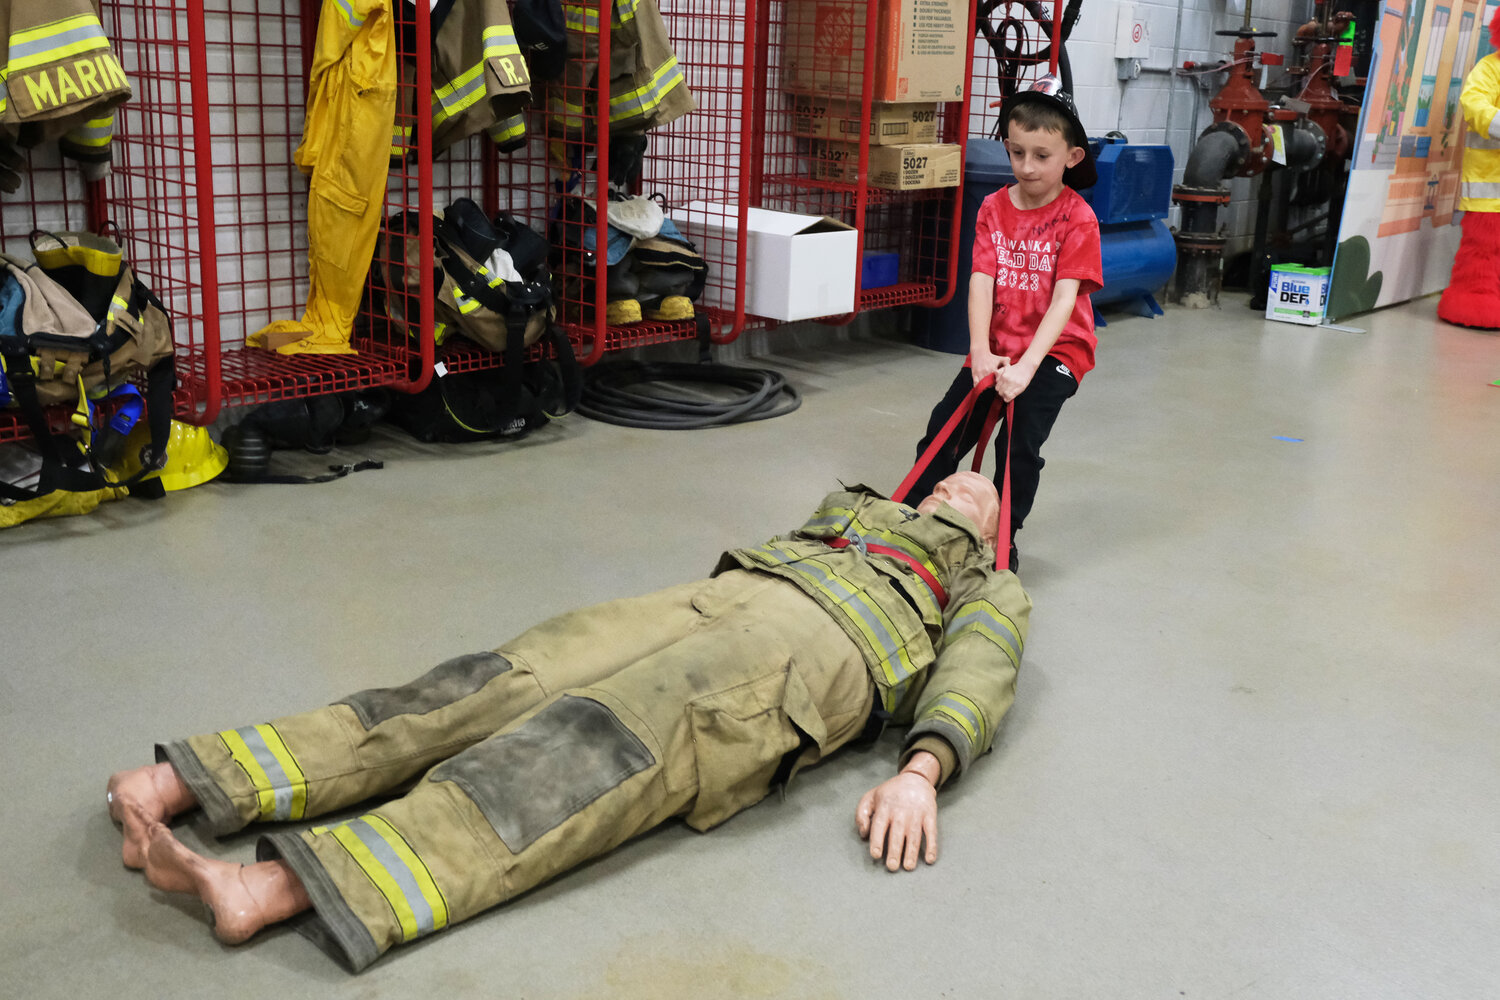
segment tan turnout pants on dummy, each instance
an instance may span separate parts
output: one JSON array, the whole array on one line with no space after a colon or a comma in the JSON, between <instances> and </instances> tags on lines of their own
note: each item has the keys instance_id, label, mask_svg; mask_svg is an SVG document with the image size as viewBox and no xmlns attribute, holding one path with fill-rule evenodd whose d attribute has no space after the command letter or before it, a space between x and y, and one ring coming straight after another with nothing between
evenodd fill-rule
<instances>
[{"instance_id":1,"label":"tan turnout pants on dummy","mask_svg":"<svg viewBox=\"0 0 1500 1000\"><path fill-rule=\"evenodd\" d=\"M195 793L215 833L230 833L258 820L300 821L415 784L403 795L345 823L262 836L259 859L281 858L292 866L315 906L299 928L356 972L394 946L473 916L678 815L702 831L763 798L785 755L798 750L797 767L813 762L859 735L872 705L874 687L860 651L828 614L792 584L771 576L736 569L719 577L577 611L548 621L494 651L451 659L405 687L365 691L325 708L264 724L200 736L157 748Z\"/></svg>"}]
</instances>

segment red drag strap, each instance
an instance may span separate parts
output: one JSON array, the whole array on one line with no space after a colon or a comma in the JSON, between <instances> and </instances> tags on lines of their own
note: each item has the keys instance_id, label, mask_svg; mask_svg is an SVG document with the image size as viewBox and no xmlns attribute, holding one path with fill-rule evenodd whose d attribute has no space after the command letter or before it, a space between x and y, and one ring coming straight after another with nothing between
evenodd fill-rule
<instances>
[{"instance_id":1,"label":"red drag strap","mask_svg":"<svg viewBox=\"0 0 1500 1000\"><path fill-rule=\"evenodd\" d=\"M885 555L895 558L905 563L928 587L932 592L940 609L945 608L948 600L948 596L945 589L933 574L915 558L904 551L862 539L863 549L869 553ZM853 544L848 537L825 539L826 544L838 550Z\"/></svg>"},{"instance_id":2,"label":"red drag strap","mask_svg":"<svg viewBox=\"0 0 1500 1000\"><path fill-rule=\"evenodd\" d=\"M992 373L975 385L935 437L891 496L896 502L903 502L910 490L927 469L941 447L973 410L980 396L987 390L993 390L995 377ZM1004 403L1007 440L1005 467L1003 473L997 532L996 569L1008 568L1010 552L1011 479L1010 474L1010 451L1014 401ZM985 451L994 433L1002 404L1000 397L996 394L986 416L982 430L974 450L973 471L980 471Z\"/></svg>"}]
</instances>

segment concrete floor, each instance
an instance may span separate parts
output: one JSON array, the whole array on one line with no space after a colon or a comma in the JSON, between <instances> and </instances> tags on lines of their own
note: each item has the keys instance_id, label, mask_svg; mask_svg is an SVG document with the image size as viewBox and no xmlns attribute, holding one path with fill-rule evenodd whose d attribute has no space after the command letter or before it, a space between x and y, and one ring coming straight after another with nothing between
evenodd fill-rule
<instances>
[{"instance_id":1,"label":"concrete floor","mask_svg":"<svg viewBox=\"0 0 1500 1000\"><path fill-rule=\"evenodd\" d=\"M720 550L792 527L839 478L893 488L909 466L912 445L957 359L881 339L807 344L808 334L776 333L755 363L782 369L806 394L800 411L775 420L703 432L638 432L571 417L516 445L421 446L394 432L346 455L383 457L387 467L320 487L204 485L157 504L117 502L81 518L27 524L0 534L0 570L12 599L0 673L1 995L20 998L172 997L835 998L1487 998L1500 984L1500 673L1500 388L1500 337L1438 324L1432 297L1351 320L1364 334L1265 323L1228 293L1220 310L1142 318L1111 314L1092 373L1055 428L1036 512L1018 541L1035 609L1017 703L992 753L942 796L939 864L899 876L871 866L851 822L858 795L891 772L896 741L838 758L707 836L672 825L499 909L350 976L294 932L273 931L240 948L219 946L198 909L124 869L102 794L110 772L150 761L153 741L262 720L412 676L448 656L492 646L549 613L703 575ZM180 836L219 858L251 860L253 836L207 842L185 823Z\"/></svg>"}]
</instances>

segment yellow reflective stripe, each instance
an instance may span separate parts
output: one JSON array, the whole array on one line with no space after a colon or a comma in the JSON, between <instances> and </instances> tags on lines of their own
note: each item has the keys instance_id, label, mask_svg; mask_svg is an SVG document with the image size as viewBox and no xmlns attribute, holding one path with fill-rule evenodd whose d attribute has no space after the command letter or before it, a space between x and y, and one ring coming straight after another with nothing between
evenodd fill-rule
<instances>
[{"instance_id":1,"label":"yellow reflective stripe","mask_svg":"<svg viewBox=\"0 0 1500 1000\"><path fill-rule=\"evenodd\" d=\"M435 126L462 111L476 102L483 94L481 75L485 65L481 62L472 67L459 76L450 84L434 91L434 103L433 122Z\"/></svg>"},{"instance_id":2,"label":"yellow reflective stripe","mask_svg":"<svg viewBox=\"0 0 1500 1000\"><path fill-rule=\"evenodd\" d=\"M865 540L899 550L920 564L935 577L940 577L937 567L927 550L917 542L905 535L890 529L868 527L859 520L851 508L827 507L819 510L817 515L804 524L800 531L820 538L829 537L846 537L852 532Z\"/></svg>"},{"instance_id":3,"label":"yellow reflective stripe","mask_svg":"<svg viewBox=\"0 0 1500 1000\"><path fill-rule=\"evenodd\" d=\"M970 743L976 750L985 745L985 730L982 713L976 703L964 696L951 692L943 695L924 713L924 717L938 716L949 721L963 732Z\"/></svg>"},{"instance_id":4,"label":"yellow reflective stripe","mask_svg":"<svg viewBox=\"0 0 1500 1000\"><path fill-rule=\"evenodd\" d=\"M505 285L505 279L501 276L497 274L492 277L491 273L484 264L476 263L473 268L474 273L481 278L485 280L489 287L496 288Z\"/></svg>"},{"instance_id":5,"label":"yellow reflective stripe","mask_svg":"<svg viewBox=\"0 0 1500 1000\"><path fill-rule=\"evenodd\" d=\"M84 52L109 48L108 40L98 19L92 13L78 15L32 29L12 33L9 38L6 71L7 75L35 66L56 61Z\"/></svg>"},{"instance_id":6,"label":"yellow reflective stripe","mask_svg":"<svg viewBox=\"0 0 1500 1000\"><path fill-rule=\"evenodd\" d=\"M776 542L769 542L759 547L741 551L769 566L779 566L801 577L829 598L880 657L878 666L888 683L889 690L885 694L888 708L893 708L916 669L905 646L897 637L898 631L885 611L859 588L838 574L826 562L809 558Z\"/></svg>"},{"instance_id":7,"label":"yellow reflective stripe","mask_svg":"<svg viewBox=\"0 0 1500 1000\"><path fill-rule=\"evenodd\" d=\"M526 131L526 123L524 115L515 115L502 120L489 128L485 130L494 142L502 144L511 140L523 137Z\"/></svg>"},{"instance_id":8,"label":"yellow reflective stripe","mask_svg":"<svg viewBox=\"0 0 1500 1000\"><path fill-rule=\"evenodd\" d=\"M396 856L406 867L433 916L433 930L445 928L449 921L449 913L446 901L429 870L404 837L385 818L372 814L361 817L384 839Z\"/></svg>"},{"instance_id":9,"label":"yellow reflective stripe","mask_svg":"<svg viewBox=\"0 0 1500 1000\"><path fill-rule=\"evenodd\" d=\"M87 121L82 125L71 130L66 135L66 140L80 145L98 147L108 146L112 140L113 132L114 118L112 114L104 118Z\"/></svg>"},{"instance_id":10,"label":"yellow reflective stripe","mask_svg":"<svg viewBox=\"0 0 1500 1000\"><path fill-rule=\"evenodd\" d=\"M400 159L405 156L411 146L412 125L393 124L391 150L390 154L392 158Z\"/></svg>"},{"instance_id":11,"label":"yellow reflective stripe","mask_svg":"<svg viewBox=\"0 0 1500 1000\"><path fill-rule=\"evenodd\" d=\"M460 313L465 315L479 308L479 302L465 295L456 286L452 292L455 303L458 305Z\"/></svg>"},{"instance_id":12,"label":"yellow reflective stripe","mask_svg":"<svg viewBox=\"0 0 1500 1000\"><path fill-rule=\"evenodd\" d=\"M434 343L441 346L447 334L447 327L445 323L440 322L436 322L433 329L434 333Z\"/></svg>"},{"instance_id":13,"label":"yellow reflective stripe","mask_svg":"<svg viewBox=\"0 0 1500 1000\"><path fill-rule=\"evenodd\" d=\"M570 4L564 4L565 28L570 30L594 34L598 32L598 12L596 7ZM612 7L612 26L619 27L634 19L639 5L639 0L614 0Z\"/></svg>"},{"instance_id":14,"label":"yellow reflective stripe","mask_svg":"<svg viewBox=\"0 0 1500 1000\"><path fill-rule=\"evenodd\" d=\"M577 31L592 34L597 32L598 23L597 12L595 8L574 5L564 4L565 26L567 30Z\"/></svg>"},{"instance_id":15,"label":"yellow reflective stripe","mask_svg":"<svg viewBox=\"0 0 1500 1000\"><path fill-rule=\"evenodd\" d=\"M263 724L234 730L221 731L218 735L250 779L258 801L261 820L300 820L305 814L307 793L305 777L273 726Z\"/></svg>"},{"instance_id":16,"label":"yellow reflective stripe","mask_svg":"<svg viewBox=\"0 0 1500 1000\"><path fill-rule=\"evenodd\" d=\"M1021 655L1021 644L1019 635L1010 620L989 601L981 600L962 605L954 616L945 633L945 643L951 643L966 634L972 633L982 636L1002 649L1015 667L1019 667Z\"/></svg>"},{"instance_id":17,"label":"yellow reflective stripe","mask_svg":"<svg viewBox=\"0 0 1500 1000\"><path fill-rule=\"evenodd\" d=\"M385 897L401 927L404 941L447 927L450 917L446 901L427 867L396 828L380 816L367 814L328 831L349 854Z\"/></svg>"},{"instance_id":18,"label":"yellow reflective stripe","mask_svg":"<svg viewBox=\"0 0 1500 1000\"><path fill-rule=\"evenodd\" d=\"M335 0L336 5L343 19L352 30L358 31L364 24L365 18L356 12L349 0Z\"/></svg>"},{"instance_id":19,"label":"yellow reflective stripe","mask_svg":"<svg viewBox=\"0 0 1500 1000\"><path fill-rule=\"evenodd\" d=\"M582 128L584 124L584 108L581 103L576 104L557 94L551 94L548 103L549 113L565 128L573 129Z\"/></svg>"},{"instance_id":20,"label":"yellow reflective stripe","mask_svg":"<svg viewBox=\"0 0 1500 1000\"><path fill-rule=\"evenodd\" d=\"M328 832L350 856L385 898L401 929L402 941L409 942L422 934L429 934L449 925L449 911L427 868L393 827L376 816L363 816L335 828ZM430 898L422 880L433 892Z\"/></svg>"},{"instance_id":21,"label":"yellow reflective stripe","mask_svg":"<svg viewBox=\"0 0 1500 1000\"><path fill-rule=\"evenodd\" d=\"M683 81L683 73L674 55L667 59L655 72L650 82L636 89L610 99L610 117L612 122L647 114L658 105L664 95Z\"/></svg>"},{"instance_id":22,"label":"yellow reflective stripe","mask_svg":"<svg viewBox=\"0 0 1500 1000\"><path fill-rule=\"evenodd\" d=\"M483 32L484 48L483 53L486 58L519 54L520 50L512 27L507 25L499 25L486 28Z\"/></svg>"}]
</instances>

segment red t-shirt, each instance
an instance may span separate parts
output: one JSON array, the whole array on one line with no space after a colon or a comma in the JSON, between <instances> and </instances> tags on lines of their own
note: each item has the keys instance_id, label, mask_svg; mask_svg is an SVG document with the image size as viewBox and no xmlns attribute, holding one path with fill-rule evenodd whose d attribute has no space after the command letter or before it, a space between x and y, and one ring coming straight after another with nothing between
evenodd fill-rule
<instances>
[{"instance_id":1,"label":"red t-shirt","mask_svg":"<svg viewBox=\"0 0 1500 1000\"><path fill-rule=\"evenodd\" d=\"M990 334L991 351L1017 361L1032 342L1035 332L1051 303L1055 279L1075 278L1081 283L1072 313L1050 353L1067 365L1076 380L1094 367L1096 337L1089 295L1103 286L1099 227L1092 209L1073 189L1064 187L1060 195L1044 207L1026 210L1015 208L1006 187L985 197L976 217L976 236L972 254L973 270L995 277L995 297Z\"/></svg>"}]
</instances>

